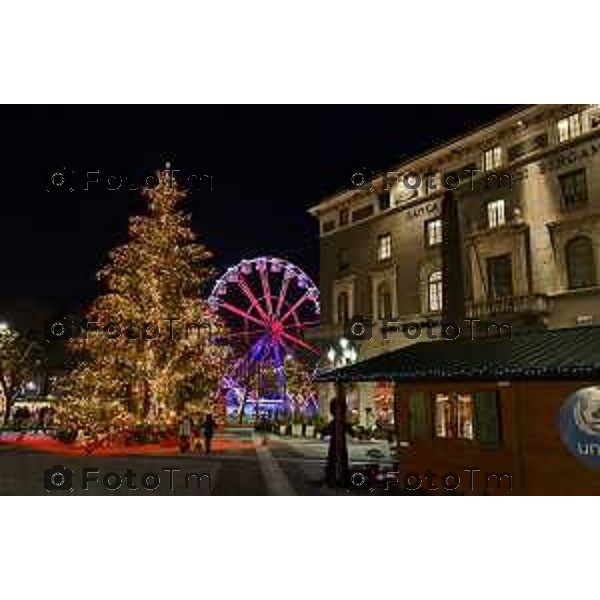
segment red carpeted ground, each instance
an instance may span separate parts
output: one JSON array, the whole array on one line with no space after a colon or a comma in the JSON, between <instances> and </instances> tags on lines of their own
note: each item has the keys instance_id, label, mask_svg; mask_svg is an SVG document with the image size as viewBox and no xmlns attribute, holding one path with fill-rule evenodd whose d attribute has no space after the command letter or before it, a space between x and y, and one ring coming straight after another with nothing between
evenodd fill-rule
<instances>
[{"instance_id":1,"label":"red carpeted ground","mask_svg":"<svg viewBox=\"0 0 600 600\"><path fill-rule=\"evenodd\" d=\"M86 445L78 443L66 444L44 434L18 433L5 433L0 438L0 445L7 445L21 447L31 450L62 455L87 455L91 454L99 456L156 455L176 455L180 452L176 439L168 440L159 444L111 445ZM251 439L220 437L216 436L213 440L211 450L217 452L236 450L247 450L255 447L255 443Z\"/></svg>"}]
</instances>

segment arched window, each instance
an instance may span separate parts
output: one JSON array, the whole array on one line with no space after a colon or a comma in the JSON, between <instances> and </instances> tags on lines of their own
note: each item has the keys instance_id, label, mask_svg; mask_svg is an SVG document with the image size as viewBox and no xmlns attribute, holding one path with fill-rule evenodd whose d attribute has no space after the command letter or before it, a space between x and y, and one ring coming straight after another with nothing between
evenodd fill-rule
<instances>
[{"instance_id":1,"label":"arched window","mask_svg":"<svg viewBox=\"0 0 600 600\"><path fill-rule=\"evenodd\" d=\"M442 310L443 299L442 290L442 271L436 271L431 273L428 279L427 290L427 294L428 310L431 312L438 312Z\"/></svg>"},{"instance_id":2,"label":"arched window","mask_svg":"<svg viewBox=\"0 0 600 600\"><path fill-rule=\"evenodd\" d=\"M344 323L350 319L349 310L349 294L345 291L343 291L338 294L337 299L337 319L338 323Z\"/></svg>"},{"instance_id":3,"label":"arched window","mask_svg":"<svg viewBox=\"0 0 600 600\"><path fill-rule=\"evenodd\" d=\"M387 281L381 281L377 287L377 310L378 318L383 319L392 317L392 299L390 287Z\"/></svg>"},{"instance_id":4,"label":"arched window","mask_svg":"<svg viewBox=\"0 0 600 600\"><path fill-rule=\"evenodd\" d=\"M573 289L592 286L596 284L596 270L594 256L594 249L591 239L585 236L578 236L568 242L565 249L568 283L569 289Z\"/></svg>"}]
</instances>

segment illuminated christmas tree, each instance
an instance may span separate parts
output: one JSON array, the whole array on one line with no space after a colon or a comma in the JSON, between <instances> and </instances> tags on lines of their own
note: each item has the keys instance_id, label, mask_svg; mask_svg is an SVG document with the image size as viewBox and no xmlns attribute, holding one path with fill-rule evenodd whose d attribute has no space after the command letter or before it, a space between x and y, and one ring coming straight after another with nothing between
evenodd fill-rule
<instances>
[{"instance_id":1,"label":"illuminated christmas tree","mask_svg":"<svg viewBox=\"0 0 600 600\"><path fill-rule=\"evenodd\" d=\"M313 381L313 371L307 362L294 357L286 357L284 368L286 379L286 391L291 400L291 406L293 414L303 414L313 412L317 407L317 391ZM315 406L310 406L312 401Z\"/></svg>"},{"instance_id":2,"label":"illuminated christmas tree","mask_svg":"<svg viewBox=\"0 0 600 600\"><path fill-rule=\"evenodd\" d=\"M110 253L110 262L97 274L107 292L95 300L87 312L87 321L95 323L88 332L74 341L72 347L80 361L66 383L65 395L76 403L89 403L88 414L94 414L94 405L118 400L130 412L147 421L156 420L168 410L183 407L185 401L208 405L210 396L218 389L228 356L228 349L216 341L222 333L222 326L200 296L202 287L211 274L209 251L196 238L190 227L190 216L180 209L187 193L179 187L167 169L157 174L159 184L153 189L146 190L147 215L131 217L129 227L129 241Z\"/></svg>"}]
</instances>

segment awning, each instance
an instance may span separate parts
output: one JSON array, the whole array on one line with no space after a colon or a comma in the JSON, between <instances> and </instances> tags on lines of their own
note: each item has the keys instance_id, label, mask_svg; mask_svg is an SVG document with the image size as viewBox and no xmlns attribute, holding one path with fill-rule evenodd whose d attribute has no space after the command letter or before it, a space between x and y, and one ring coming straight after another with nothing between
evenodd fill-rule
<instances>
[{"instance_id":1,"label":"awning","mask_svg":"<svg viewBox=\"0 0 600 600\"><path fill-rule=\"evenodd\" d=\"M456 380L486 381L495 380L600 380L600 326L581 327L567 329L539 330L513 333L512 339L505 338L500 340L496 338L471 340L467 338L421 342L359 362L343 368L319 372L315 378L316 382L366 382L379 381L418 382Z\"/></svg>"}]
</instances>

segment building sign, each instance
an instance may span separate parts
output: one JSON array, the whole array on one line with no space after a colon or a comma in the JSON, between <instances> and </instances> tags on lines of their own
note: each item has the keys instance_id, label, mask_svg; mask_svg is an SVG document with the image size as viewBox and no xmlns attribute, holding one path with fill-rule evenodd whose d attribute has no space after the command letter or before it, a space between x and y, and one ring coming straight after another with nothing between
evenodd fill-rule
<instances>
[{"instance_id":1,"label":"building sign","mask_svg":"<svg viewBox=\"0 0 600 600\"><path fill-rule=\"evenodd\" d=\"M595 141L584 145L561 152L557 155L550 158L539 163L539 169L541 174L566 167L575 165L581 161L589 159L600 151L600 142Z\"/></svg>"},{"instance_id":2,"label":"building sign","mask_svg":"<svg viewBox=\"0 0 600 600\"><path fill-rule=\"evenodd\" d=\"M432 202L429 202L418 206L407 211L407 217L410 219L422 218L424 217L435 216L439 213L440 209L439 203L436 201Z\"/></svg>"},{"instance_id":3,"label":"building sign","mask_svg":"<svg viewBox=\"0 0 600 600\"><path fill-rule=\"evenodd\" d=\"M580 389L569 396L560 410L559 423L561 439L570 452L583 462L595 468L600 468L600 386L593 386Z\"/></svg>"}]
</instances>

